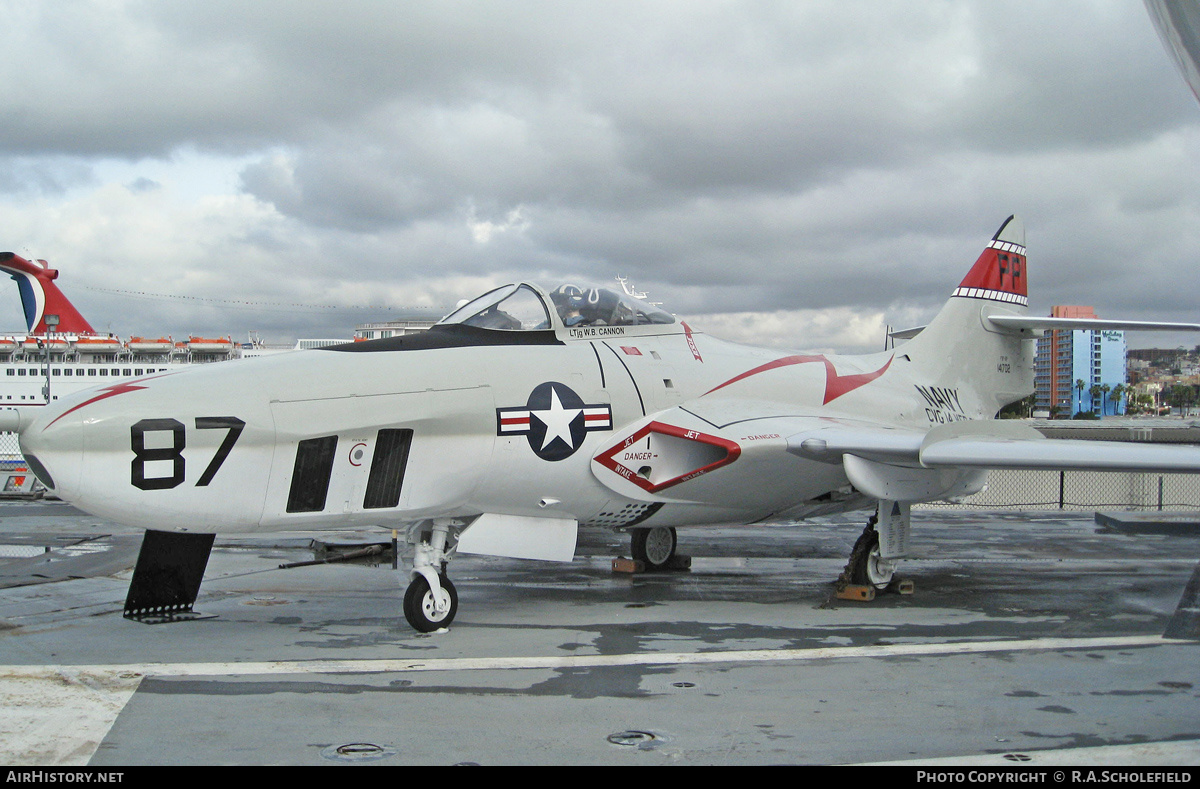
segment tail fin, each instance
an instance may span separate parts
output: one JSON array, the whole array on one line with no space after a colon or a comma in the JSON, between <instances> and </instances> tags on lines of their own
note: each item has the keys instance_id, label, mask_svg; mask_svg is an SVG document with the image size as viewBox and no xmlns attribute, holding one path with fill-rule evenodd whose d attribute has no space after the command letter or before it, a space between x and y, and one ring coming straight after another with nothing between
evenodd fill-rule
<instances>
[{"instance_id":1,"label":"tail fin","mask_svg":"<svg viewBox=\"0 0 1200 789\"><path fill-rule=\"evenodd\" d=\"M45 261L31 262L11 252L2 252L0 256L0 270L9 274L18 285L28 329L31 334L43 334L47 332L46 315L58 315L58 322L55 331L65 333L94 334L94 329L53 282L60 272L49 268Z\"/></svg>"},{"instance_id":2,"label":"tail fin","mask_svg":"<svg viewBox=\"0 0 1200 789\"><path fill-rule=\"evenodd\" d=\"M993 315L1025 315L1028 307L1028 287L1024 225L1018 217L1010 216L1001 226L950 298L930 324L898 350L934 379L959 382L974 391L986 411L994 411L1033 392L1033 343L1027 341L1031 334L1002 328L988 320Z\"/></svg>"},{"instance_id":3,"label":"tail fin","mask_svg":"<svg viewBox=\"0 0 1200 789\"><path fill-rule=\"evenodd\" d=\"M1001 226L953 295L959 297L993 300L1028 307L1025 236L1023 223L1016 216L1010 216Z\"/></svg>"}]
</instances>

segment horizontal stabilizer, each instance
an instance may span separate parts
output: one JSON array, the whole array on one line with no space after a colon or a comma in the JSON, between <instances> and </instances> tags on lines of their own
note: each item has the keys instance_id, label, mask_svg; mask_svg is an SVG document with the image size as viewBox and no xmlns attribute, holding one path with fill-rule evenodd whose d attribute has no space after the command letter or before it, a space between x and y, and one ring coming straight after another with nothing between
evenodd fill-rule
<instances>
[{"instance_id":1,"label":"horizontal stabilizer","mask_svg":"<svg viewBox=\"0 0 1200 789\"><path fill-rule=\"evenodd\" d=\"M897 339L906 340L915 337L923 331L927 327L923 326L919 326L906 329L889 332L888 336L893 339Z\"/></svg>"},{"instance_id":2,"label":"horizontal stabilizer","mask_svg":"<svg viewBox=\"0 0 1200 789\"><path fill-rule=\"evenodd\" d=\"M1002 328L1011 329L1045 330L1049 329L1072 330L1111 330L1134 331L1200 331L1200 324L1139 321L1109 320L1092 318L1072 318L1005 315L988 316L988 321Z\"/></svg>"}]
</instances>

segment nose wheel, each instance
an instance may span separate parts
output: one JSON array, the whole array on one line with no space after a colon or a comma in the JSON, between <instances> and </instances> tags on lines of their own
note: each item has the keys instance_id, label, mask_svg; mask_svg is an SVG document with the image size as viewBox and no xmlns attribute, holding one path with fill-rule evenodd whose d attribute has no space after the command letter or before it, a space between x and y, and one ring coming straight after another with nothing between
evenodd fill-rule
<instances>
[{"instance_id":1,"label":"nose wheel","mask_svg":"<svg viewBox=\"0 0 1200 789\"><path fill-rule=\"evenodd\" d=\"M406 620L417 631L427 633L449 625L453 620L457 612L458 598L456 590L452 582L443 574L437 577L439 588L434 590L424 575L417 574L408 586L404 599L403 608Z\"/></svg>"},{"instance_id":2,"label":"nose wheel","mask_svg":"<svg viewBox=\"0 0 1200 789\"><path fill-rule=\"evenodd\" d=\"M409 529L408 542L414 546L413 567L410 574L411 579L404 596L403 609L406 620L417 632L428 633L449 626L457 613L458 597L455 587L446 575L446 564L455 551L460 524L452 520L443 519L413 524Z\"/></svg>"}]
</instances>

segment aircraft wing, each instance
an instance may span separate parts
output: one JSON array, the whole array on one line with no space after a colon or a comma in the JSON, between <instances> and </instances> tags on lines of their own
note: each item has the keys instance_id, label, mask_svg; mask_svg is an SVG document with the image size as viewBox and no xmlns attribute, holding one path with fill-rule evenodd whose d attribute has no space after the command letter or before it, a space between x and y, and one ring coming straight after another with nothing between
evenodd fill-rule
<instances>
[{"instance_id":1,"label":"aircraft wing","mask_svg":"<svg viewBox=\"0 0 1200 789\"><path fill-rule=\"evenodd\" d=\"M1200 331L1200 324L1192 323L1118 320L1087 318L1043 317L1039 316L999 314L986 316L988 322L1002 329L1032 332L1048 330L1110 330L1133 331L1166 331L1173 332ZM893 339L909 340L915 337L927 327L920 326L901 330L891 331L888 336Z\"/></svg>"},{"instance_id":2,"label":"aircraft wing","mask_svg":"<svg viewBox=\"0 0 1200 789\"><path fill-rule=\"evenodd\" d=\"M705 397L641 420L619 432L593 459L593 472L599 480L622 495L648 502L749 506L753 503L783 501L812 484L815 496L847 483L873 498L914 502L967 496L984 488L989 469L1033 469L1200 473L1200 447L1126 442L1051 439L1023 423L1005 420L960 421L923 430L858 419L825 416L788 404L765 400Z\"/></svg>"},{"instance_id":3,"label":"aircraft wing","mask_svg":"<svg viewBox=\"0 0 1200 789\"><path fill-rule=\"evenodd\" d=\"M737 520L743 511L781 508L849 486L839 456L824 464L788 452L788 437L802 434L809 437L834 436L844 444L857 435L872 457L890 460L911 457L919 447L922 433L859 420L823 416L794 404L755 399L704 397L647 417L618 430L593 456L592 471L598 480L626 498L661 504L694 504L728 511L731 520Z\"/></svg>"},{"instance_id":4,"label":"aircraft wing","mask_svg":"<svg viewBox=\"0 0 1200 789\"><path fill-rule=\"evenodd\" d=\"M1134 331L1200 331L1200 324L1144 321L1115 320L1092 318L1064 318L1018 315L991 315L986 319L991 323L1008 329L1043 330L1051 329L1068 330L1111 330Z\"/></svg>"},{"instance_id":5,"label":"aircraft wing","mask_svg":"<svg viewBox=\"0 0 1200 789\"><path fill-rule=\"evenodd\" d=\"M983 437L962 437L937 442L921 450L920 461L926 468L953 467L998 469L1032 469L1194 473L1200 472L1200 448L1196 446L1065 439L1050 439L1031 441Z\"/></svg>"},{"instance_id":6,"label":"aircraft wing","mask_svg":"<svg viewBox=\"0 0 1200 789\"><path fill-rule=\"evenodd\" d=\"M998 420L958 422L936 427L925 433L827 425L818 430L800 432L788 438L788 452L830 463L847 454L883 462L920 465L925 468L1032 469L1200 473L1200 446L1066 439L1050 439L1026 425Z\"/></svg>"},{"instance_id":7,"label":"aircraft wing","mask_svg":"<svg viewBox=\"0 0 1200 789\"><path fill-rule=\"evenodd\" d=\"M900 501L927 501L969 495L979 491L985 483L988 469L1077 470L1171 473L1200 473L1200 447L1127 442L1049 439L1027 425L997 420L957 422L936 427L926 432L878 429L862 425L841 425L829 424L792 434L786 441L789 454L827 463L841 463L849 480L857 489L877 498Z\"/></svg>"}]
</instances>

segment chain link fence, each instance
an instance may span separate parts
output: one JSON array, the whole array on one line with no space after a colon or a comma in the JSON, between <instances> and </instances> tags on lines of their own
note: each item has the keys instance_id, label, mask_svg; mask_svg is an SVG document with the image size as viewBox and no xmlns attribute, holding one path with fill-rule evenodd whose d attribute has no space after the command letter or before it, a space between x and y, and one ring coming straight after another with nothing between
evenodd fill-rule
<instances>
[{"instance_id":1,"label":"chain link fence","mask_svg":"<svg viewBox=\"0 0 1200 789\"><path fill-rule=\"evenodd\" d=\"M38 498L45 494L45 489L29 469L20 451L17 433L0 432L0 499L23 499Z\"/></svg>"},{"instance_id":2,"label":"chain link fence","mask_svg":"<svg viewBox=\"0 0 1200 789\"><path fill-rule=\"evenodd\" d=\"M1200 510L1200 475L1114 472L993 470L989 474L988 487L983 491L955 502L938 502L920 505L929 508L970 509L993 508L1067 510L1115 509L1157 511Z\"/></svg>"}]
</instances>

